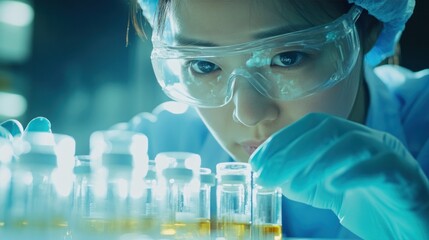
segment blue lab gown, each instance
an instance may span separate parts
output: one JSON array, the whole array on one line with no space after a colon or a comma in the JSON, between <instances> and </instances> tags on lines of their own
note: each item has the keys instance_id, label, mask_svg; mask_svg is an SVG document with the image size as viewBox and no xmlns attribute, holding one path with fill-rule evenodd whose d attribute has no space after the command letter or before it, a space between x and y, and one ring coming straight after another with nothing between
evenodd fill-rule
<instances>
[{"instance_id":1,"label":"blue lab gown","mask_svg":"<svg viewBox=\"0 0 429 240\"><path fill-rule=\"evenodd\" d=\"M415 73L398 66L383 65L374 69L366 68L365 72L370 94L370 103L366 121L366 125L372 128L390 133L402 141L422 167L426 175L429 176L429 69ZM215 165L220 162L233 161L216 141L192 108L182 109L184 113L174 113L168 109L180 110L174 102L161 104L151 113L142 113L133 118L128 124L128 128L147 134L149 141L149 156L152 160L158 152L167 151L187 151L199 153L202 158L202 166L215 170ZM343 237L347 238L355 236L340 225L336 216L329 210L318 209L283 198L283 230L285 235L289 237Z\"/></svg>"}]
</instances>

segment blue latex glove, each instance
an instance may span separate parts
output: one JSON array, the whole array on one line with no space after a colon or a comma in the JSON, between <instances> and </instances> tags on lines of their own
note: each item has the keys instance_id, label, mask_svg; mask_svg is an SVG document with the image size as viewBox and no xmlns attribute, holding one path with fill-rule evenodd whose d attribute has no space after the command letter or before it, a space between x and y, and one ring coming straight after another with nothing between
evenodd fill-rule
<instances>
[{"instance_id":1,"label":"blue latex glove","mask_svg":"<svg viewBox=\"0 0 429 240\"><path fill-rule=\"evenodd\" d=\"M314 113L306 116L300 120L276 133L255 151L250 160L253 169L259 177L257 182L264 186L281 186L284 195L293 200L311 205L318 208L331 209L339 218L341 224L363 239L429 239L429 183L418 163L398 140L390 135L347 120L323 114Z\"/></svg>"},{"instance_id":2,"label":"blue latex glove","mask_svg":"<svg viewBox=\"0 0 429 240\"><path fill-rule=\"evenodd\" d=\"M49 120L43 117L36 117L29 122L24 130L22 125L18 120L12 119L0 123L0 136L3 140L0 139L0 148L7 145L12 146L12 141L13 142L15 137L25 136L25 133L30 132L51 132L51 125ZM12 158L12 155L16 157L20 152L14 149L10 156L0 156L0 161L3 157L6 158ZM2 152L1 154L6 154Z\"/></svg>"},{"instance_id":3,"label":"blue latex glove","mask_svg":"<svg viewBox=\"0 0 429 240\"><path fill-rule=\"evenodd\" d=\"M4 136L8 138L17 136L22 134L26 132L52 132L51 129L51 124L49 120L43 117L38 117L34 118L29 122L24 131L22 124L18 121L14 119L11 119L0 123L0 127L3 129L0 133L2 135L6 135ZM6 130L8 131L6 132L3 131Z\"/></svg>"}]
</instances>

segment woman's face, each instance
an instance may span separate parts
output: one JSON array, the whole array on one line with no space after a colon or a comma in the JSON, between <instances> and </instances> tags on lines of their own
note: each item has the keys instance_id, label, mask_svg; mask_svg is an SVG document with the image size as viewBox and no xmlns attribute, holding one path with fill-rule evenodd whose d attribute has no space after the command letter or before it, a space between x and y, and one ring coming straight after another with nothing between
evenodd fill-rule
<instances>
[{"instance_id":1,"label":"woman's face","mask_svg":"<svg viewBox=\"0 0 429 240\"><path fill-rule=\"evenodd\" d=\"M347 118L351 115L359 92L361 69L361 54L350 76L333 87L318 93L297 100L289 101L274 100L261 95L246 79L237 79L234 84L234 93L230 102L223 107L215 108L198 108L197 110L200 116L214 136L226 151L237 161L247 162L253 151L270 136L277 131L289 125L309 112L324 112ZM284 29L297 30L331 22L346 12L344 9L331 9L335 4L330 3L330 10L321 10L329 1L310 1L315 6L310 9L302 9L299 13L289 1L279 0L268 1L246 0L188 0L179 2L177 6L173 5L168 21L172 21L173 37L184 37L221 46L251 41L276 29Z\"/></svg>"}]
</instances>

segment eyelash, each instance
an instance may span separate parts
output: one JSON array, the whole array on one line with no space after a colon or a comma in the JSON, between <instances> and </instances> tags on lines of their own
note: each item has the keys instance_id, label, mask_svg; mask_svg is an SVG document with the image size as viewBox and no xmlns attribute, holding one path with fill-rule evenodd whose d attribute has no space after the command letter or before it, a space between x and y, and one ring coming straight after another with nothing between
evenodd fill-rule
<instances>
[{"instance_id":1,"label":"eyelash","mask_svg":"<svg viewBox=\"0 0 429 240\"><path fill-rule=\"evenodd\" d=\"M270 66L274 67L283 68L288 68L295 67L301 64L305 59L309 57L307 53L296 51L290 51L288 52L282 52L272 57ZM218 65L212 62L204 60L190 60L185 63L185 67L189 69L195 74L206 75L211 74L221 69ZM207 65L207 64L211 64L214 68L206 72L199 70L201 69L195 70L197 69L193 67L199 67L198 64L202 64L203 63ZM280 58L288 53L289 60L290 59L292 59L291 62L294 62L289 65L285 64ZM281 62L277 62L277 61L277 60Z\"/></svg>"}]
</instances>

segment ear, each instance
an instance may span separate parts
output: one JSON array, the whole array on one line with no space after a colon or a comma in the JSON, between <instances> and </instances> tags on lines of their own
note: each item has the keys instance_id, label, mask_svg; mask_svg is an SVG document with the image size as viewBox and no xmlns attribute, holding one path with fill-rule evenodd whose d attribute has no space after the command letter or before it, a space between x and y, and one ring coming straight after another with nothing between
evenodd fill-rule
<instances>
[{"instance_id":1,"label":"ear","mask_svg":"<svg viewBox=\"0 0 429 240\"><path fill-rule=\"evenodd\" d=\"M361 45L364 54L365 54L373 47L383 27L383 23L376 19L365 11L362 15L358 22L358 26L359 30Z\"/></svg>"}]
</instances>

